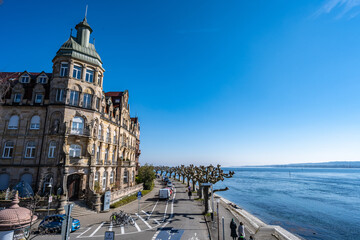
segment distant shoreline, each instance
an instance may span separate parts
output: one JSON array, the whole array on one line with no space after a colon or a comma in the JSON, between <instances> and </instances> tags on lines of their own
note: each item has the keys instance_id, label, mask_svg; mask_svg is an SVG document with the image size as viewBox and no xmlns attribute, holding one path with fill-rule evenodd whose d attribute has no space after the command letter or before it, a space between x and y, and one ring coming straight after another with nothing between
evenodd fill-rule
<instances>
[{"instance_id":1,"label":"distant shoreline","mask_svg":"<svg viewBox=\"0 0 360 240\"><path fill-rule=\"evenodd\" d=\"M335 161L333 162L312 163L306 163L286 164L277 164L267 165L247 166L238 166L226 167L229 168L341 168L345 169L354 168L360 168L360 161Z\"/></svg>"}]
</instances>

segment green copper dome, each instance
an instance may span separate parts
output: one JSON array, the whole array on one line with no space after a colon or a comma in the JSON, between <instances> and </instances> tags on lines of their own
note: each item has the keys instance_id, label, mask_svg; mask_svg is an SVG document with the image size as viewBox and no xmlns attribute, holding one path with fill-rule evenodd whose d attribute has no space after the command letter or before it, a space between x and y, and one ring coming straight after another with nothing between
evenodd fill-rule
<instances>
[{"instance_id":1,"label":"green copper dome","mask_svg":"<svg viewBox=\"0 0 360 240\"><path fill-rule=\"evenodd\" d=\"M91 43L89 43L89 37L92 30L87 22L85 17L84 20L75 26L77 33L77 37L70 36L70 37L60 48L57 52L56 56L67 56L96 65L102 67L102 63L101 59L99 55L96 51L95 46Z\"/></svg>"}]
</instances>

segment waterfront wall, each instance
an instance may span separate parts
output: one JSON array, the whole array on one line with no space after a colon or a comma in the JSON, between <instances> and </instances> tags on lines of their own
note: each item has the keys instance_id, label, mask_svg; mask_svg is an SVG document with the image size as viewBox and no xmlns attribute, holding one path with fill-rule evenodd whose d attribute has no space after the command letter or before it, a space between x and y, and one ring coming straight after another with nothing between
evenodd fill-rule
<instances>
[{"instance_id":1,"label":"waterfront wall","mask_svg":"<svg viewBox=\"0 0 360 240\"><path fill-rule=\"evenodd\" d=\"M234 216L240 221L242 221L251 234L256 239L267 239L268 236L272 236L279 240L300 240L302 239L281 227L276 225L268 225L259 219L243 209L236 206L237 205L228 200L215 194L213 195L220 198L223 203L227 205Z\"/></svg>"}]
</instances>

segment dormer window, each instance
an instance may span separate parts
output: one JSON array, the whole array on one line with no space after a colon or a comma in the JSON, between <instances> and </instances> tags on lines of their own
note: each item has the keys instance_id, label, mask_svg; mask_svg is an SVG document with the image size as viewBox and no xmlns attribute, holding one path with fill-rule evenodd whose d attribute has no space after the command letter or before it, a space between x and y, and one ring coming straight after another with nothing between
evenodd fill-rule
<instances>
[{"instance_id":1,"label":"dormer window","mask_svg":"<svg viewBox=\"0 0 360 240\"><path fill-rule=\"evenodd\" d=\"M30 81L30 76L27 74L24 75L20 78L20 82L23 83L29 83Z\"/></svg>"},{"instance_id":2,"label":"dormer window","mask_svg":"<svg viewBox=\"0 0 360 240\"><path fill-rule=\"evenodd\" d=\"M68 76L68 68L69 64L66 62L62 62L61 64L60 71L60 75L61 77L65 77Z\"/></svg>"},{"instance_id":3,"label":"dormer window","mask_svg":"<svg viewBox=\"0 0 360 240\"><path fill-rule=\"evenodd\" d=\"M94 70L88 69L86 69L86 74L85 81L92 83L93 82Z\"/></svg>"},{"instance_id":4,"label":"dormer window","mask_svg":"<svg viewBox=\"0 0 360 240\"><path fill-rule=\"evenodd\" d=\"M38 79L38 83L45 84L47 83L47 76L45 74L41 75Z\"/></svg>"},{"instance_id":5,"label":"dormer window","mask_svg":"<svg viewBox=\"0 0 360 240\"><path fill-rule=\"evenodd\" d=\"M42 103L43 98L43 94L36 94L35 99L35 103Z\"/></svg>"},{"instance_id":6,"label":"dormer window","mask_svg":"<svg viewBox=\"0 0 360 240\"><path fill-rule=\"evenodd\" d=\"M74 65L73 72L73 78L80 79L81 79L81 77L82 67L77 65Z\"/></svg>"},{"instance_id":7,"label":"dormer window","mask_svg":"<svg viewBox=\"0 0 360 240\"><path fill-rule=\"evenodd\" d=\"M18 93L17 93L15 94L14 95L14 100L12 100L16 103L19 103L21 100L22 94Z\"/></svg>"}]
</instances>

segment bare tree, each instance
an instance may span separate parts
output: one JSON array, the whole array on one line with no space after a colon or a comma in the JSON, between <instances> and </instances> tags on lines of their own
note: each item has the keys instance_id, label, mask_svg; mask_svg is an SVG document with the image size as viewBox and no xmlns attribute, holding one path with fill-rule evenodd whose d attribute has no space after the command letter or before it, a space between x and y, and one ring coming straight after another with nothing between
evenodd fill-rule
<instances>
[{"instance_id":1,"label":"bare tree","mask_svg":"<svg viewBox=\"0 0 360 240\"><path fill-rule=\"evenodd\" d=\"M0 77L0 104L3 103L4 103L5 97L5 96L9 90L10 88L10 83L8 79L6 78L8 77Z\"/></svg>"}]
</instances>

